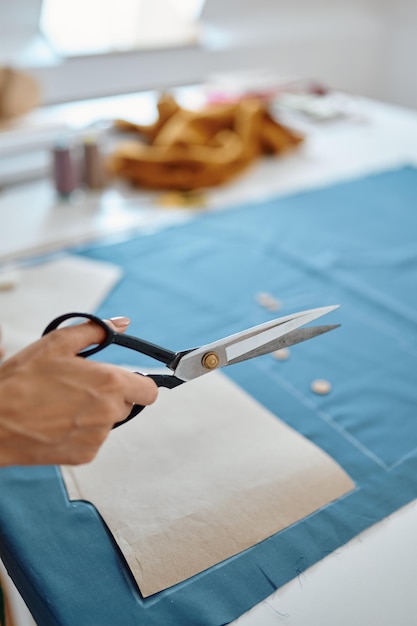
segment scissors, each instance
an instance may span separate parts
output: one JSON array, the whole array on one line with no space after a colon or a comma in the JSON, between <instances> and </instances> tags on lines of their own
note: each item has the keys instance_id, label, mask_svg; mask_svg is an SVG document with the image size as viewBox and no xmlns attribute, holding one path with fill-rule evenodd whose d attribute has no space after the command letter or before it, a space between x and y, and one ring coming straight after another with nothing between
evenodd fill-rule
<instances>
[{"instance_id":1,"label":"scissors","mask_svg":"<svg viewBox=\"0 0 417 626\"><path fill-rule=\"evenodd\" d=\"M60 327L72 319L86 319L100 326L105 331L105 337L102 342L80 352L78 356L87 357L100 351L113 343L136 351L165 364L172 374L147 374L158 386L171 389L186 382L215 370L272 352L307 340L337 328L340 324L302 328L307 324L338 308L339 304L299 312L269 321L197 348L174 352L139 338L117 332L108 326L105 321L90 313L71 312L57 317L44 329L43 336ZM146 407L134 404L132 410L125 419L116 423L113 428L120 426L134 417Z\"/></svg>"}]
</instances>

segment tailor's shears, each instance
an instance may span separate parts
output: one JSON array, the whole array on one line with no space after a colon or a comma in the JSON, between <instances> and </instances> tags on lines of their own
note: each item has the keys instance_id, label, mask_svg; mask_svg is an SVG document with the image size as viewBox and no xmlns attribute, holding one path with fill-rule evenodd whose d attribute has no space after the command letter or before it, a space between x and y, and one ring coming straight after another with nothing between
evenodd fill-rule
<instances>
[{"instance_id":1,"label":"tailor's shears","mask_svg":"<svg viewBox=\"0 0 417 626\"><path fill-rule=\"evenodd\" d=\"M165 387L170 389L214 370L262 355L299 343L337 328L341 324L322 326L301 327L338 308L339 304L304 311L281 317L250 328L198 348L174 352L136 337L114 331L101 319L92 314L73 312L62 315L54 319L44 330L43 336L72 319L80 318L89 320L99 325L106 333L103 342L81 351L78 356L87 357L102 350L111 344L116 344L136 351L165 364L173 373L168 375L160 374L146 374L154 380L158 387ZM130 420L146 407L139 405L134 405L126 419L115 424L116 427Z\"/></svg>"}]
</instances>

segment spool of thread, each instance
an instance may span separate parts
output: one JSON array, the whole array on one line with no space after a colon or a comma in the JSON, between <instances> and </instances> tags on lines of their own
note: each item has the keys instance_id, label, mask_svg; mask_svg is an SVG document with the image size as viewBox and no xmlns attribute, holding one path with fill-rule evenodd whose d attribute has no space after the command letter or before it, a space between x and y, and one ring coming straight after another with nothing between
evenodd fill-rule
<instances>
[{"instance_id":1,"label":"spool of thread","mask_svg":"<svg viewBox=\"0 0 417 626\"><path fill-rule=\"evenodd\" d=\"M83 181L87 187L94 190L103 188L105 179L102 156L98 142L94 137L89 137L84 139L83 146Z\"/></svg>"},{"instance_id":2,"label":"spool of thread","mask_svg":"<svg viewBox=\"0 0 417 626\"><path fill-rule=\"evenodd\" d=\"M78 178L75 160L71 146L65 143L60 143L55 146L53 150L53 171L55 187L59 195L64 198L68 198L73 191L78 187Z\"/></svg>"}]
</instances>

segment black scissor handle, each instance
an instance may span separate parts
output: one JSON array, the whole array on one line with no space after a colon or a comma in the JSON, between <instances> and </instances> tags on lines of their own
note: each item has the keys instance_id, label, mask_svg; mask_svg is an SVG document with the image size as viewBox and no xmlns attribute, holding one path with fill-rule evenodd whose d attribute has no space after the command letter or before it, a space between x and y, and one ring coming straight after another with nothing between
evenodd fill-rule
<instances>
[{"instance_id":1,"label":"black scissor handle","mask_svg":"<svg viewBox=\"0 0 417 626\"><path fill-rule=\"evenodd\" d=\"M87 357L102 350L113 342L116 334L103 320L96 316L89 313L71 312L60 316L51 321L42 333L43 336L60 327L67 320L78 318L84 318L93 322L98 325L104 330L106 334L104 339L94 347L83 350L77 356Z\"/></svg>"},{"instance_id":2,"label":"black scissor handle","mask_svg":"<svg viewBox=\"0 0 417 626\"><path fill-rule=\"evenodd\" d=\"M92 314L88 313L71 312L60 316L51 321L42 333L43 336L58 328L69 319L82 318L92 321L101 327L106 333L105 338L95 346L81 351L77 356L87 357L100 351L112 343L118 343L125 346L157 359L165 363L172 361L174 357L184 354L189 351L179 353L175 353L155 345L148 342L144 342L137 338L124 335L113 331L103 320ZM185 382L173 375L153 374L143 374L136 372L138 374L148 376L154 380L158 387L163 387L171 389ZM124 419L114 424L113 429L127 422L140 413L146 406L134 404L128 416Z\"/></svg>"},{"instance_id":3,"label":"black scissor handle","mask_svg":"<svg viewBox=\"0 0 417 626\"><path fill-rule=\"evenodd\" d=\"M139 372L135 372L136 374L143 375L150 377L156 383L158 387L163 387L171 389L176 387L185 382L173 375L149 374L143 374ZM129 421L140 413L146 406L142 405L134 404L130 413L125 419L118 422L114 424L113 429L118 427L124 424Z\"/></svg>"}]
</instances>

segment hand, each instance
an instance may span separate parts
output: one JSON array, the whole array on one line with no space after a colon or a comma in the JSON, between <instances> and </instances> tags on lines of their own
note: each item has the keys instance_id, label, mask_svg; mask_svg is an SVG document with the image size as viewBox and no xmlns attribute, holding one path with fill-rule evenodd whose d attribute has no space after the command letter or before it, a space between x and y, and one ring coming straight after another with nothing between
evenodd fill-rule
<instances>
[{"instance_id":1,"label":"hand","mask_svg":"<svg viewBox=\"0 0 417 626\"><path fill-rule=\"evenodd\" d=\"M151 379L108 364L93 362L77 356L80 351L104 339L104 330L88 321L82 324L53 331L4 362L0 367L0 466L15 465L79 464L91 461L115 423L127 417L134 403L144 405L151 404L157 397L157 387ZM125 330L130 322L127 318L114 318L108 323L120 332Z\"/></svg>"}]
</instances>

